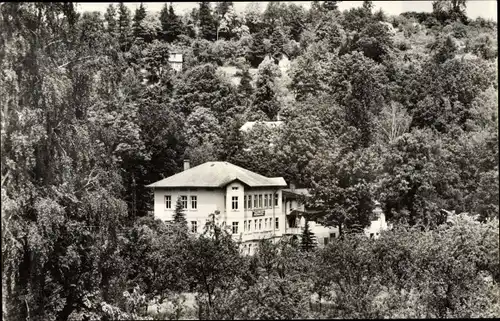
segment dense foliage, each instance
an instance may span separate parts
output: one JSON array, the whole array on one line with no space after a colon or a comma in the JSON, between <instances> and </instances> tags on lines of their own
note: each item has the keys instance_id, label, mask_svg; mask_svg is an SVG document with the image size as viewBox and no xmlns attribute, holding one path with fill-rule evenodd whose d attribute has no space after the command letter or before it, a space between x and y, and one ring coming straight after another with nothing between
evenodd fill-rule
<instances>
[{"instance_id":1,"label":"dense foliage","mask_svg":"<svg viewBox=\"0 0 500 321\"><path fill-rule=\"evenodd\" d=\"M157 14L142 4L133 12L123 3L109 6L105 12L79 12L73 3L1 3L0 10L1 191L2 205L2 316L7 320L98 320L154 318L147 303L165 301L167 309L154 317L161 319L198 318L202 319L498 317L499 313L499 234L497 23L465 16L466 0L437 0L432 13L409 12L389 17L368 1L341 13L337 1L313 1L309 10L293 3L270 2L265 9L252 2L243 13L235 12L232 2L202 2L188 14L180 15L168 4ZM321 249L315 249L308 231L298 244L262 242L255 257L243 256L213 212L201 236L196 237L189 232L179 203L176 222L170 225L152 219L153 195L146 185L180 171L184 157L194 165L213 160L226 160L272 178L279 176L311 190L310 205L323 210L322 223L339 227L343 237ZM344 232L368 225L374 199L378 199L394 228L375 241ZM257 123L248 133L238 130L246 121L284 121L276 128ZM183 53L182 71L176 72L168 62L169 53ZM450 222L442 210L463 213Z\"/></svg>"}]
</instances>

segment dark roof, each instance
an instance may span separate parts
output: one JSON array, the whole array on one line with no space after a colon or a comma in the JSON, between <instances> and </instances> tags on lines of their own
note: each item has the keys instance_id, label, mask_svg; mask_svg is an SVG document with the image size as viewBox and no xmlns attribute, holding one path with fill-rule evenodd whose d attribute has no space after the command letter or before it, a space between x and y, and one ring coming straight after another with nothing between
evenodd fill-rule
<instances>
[{"instance_id":1,"label":"dark roof","mask_svg":"<svg viewBox=\"0 0 500 321\"><path fill-rule=\"evenodd\" d=\"M287 186L284 178L280 177L269 178L245 169L227 162L207 162L166 178L146 186L147 187L222 187L236 180L238 180L250 187L283 187Z\"/></svg>"},{"instance_id":2,"label":"dark roof","mask_svg":"<svg viewBox=\"0 0 500 321\"><path fill-rule=\"evenodd\" d=\"M308 189L304 188L296 188L294 189L284 189L282 190L283 194L284 195L288 197L298 197L303 196L307 197L311 196L311 195Z\"/></svg>"}]
</instances>

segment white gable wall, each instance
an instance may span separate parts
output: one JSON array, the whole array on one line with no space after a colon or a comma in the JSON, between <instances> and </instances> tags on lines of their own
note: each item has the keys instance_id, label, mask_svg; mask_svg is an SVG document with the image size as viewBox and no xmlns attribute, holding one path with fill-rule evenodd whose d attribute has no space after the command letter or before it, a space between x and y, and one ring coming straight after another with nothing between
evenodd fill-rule
<instances>
[{"instance_id":1,"label":"white gable wall","mask_svg":"<svg viewBox=\"0 0 500 321\"><path fill-rule=\"evenodd\" d=\"M237 181L236 182L231 183L226 186L226 212L223 219L227 222L228 227L232 227L232 222L242 220L244 211L244 206L243 202L245 189L243 184ZM232 209L232 197L238 197L238 209ZM243 222L240 222L238 230L243 229ZM234 187L237 190L233 190Z\"/></svg>"},{"instance_id":2,"label":"white gable wall","mask_svg":"<svg viewBox=\"0 0 500 321\"><path fill-rule=\"evenodd\" d=\"M223 213L224 211L224 189L206 189L200 188L187 190L175 189L166 190L166 189L155 188L154 195L154 216L165 221L169 221L173 219L177 198L182 195L186 195L188 198L188 207L184 212L189 225L190 225L192 221L198 221L198 231L201 232L209 215L213 213L217 210ZM165 198L166 195L170 195L172 204L170 209L166 209ZM192 209L191 202L191 196L197 196L197 209Z\"/></svg>"},{"instance_id":3,"label":"white gable wall","mask_svg":"<svg viewBox=\"0 0 500 321\"><path fill-rule=\"evenodd\" d=\"M384 230L388 229L387 223L385 217L385 215L381 209L377 206L374 211L374 213L376 217L376 219L372 221L371 222L369 227L365 228L365 235L369 237L373 236L373 238L379 238L380 236L380 232Z\"/></svg>"}]
</instances>

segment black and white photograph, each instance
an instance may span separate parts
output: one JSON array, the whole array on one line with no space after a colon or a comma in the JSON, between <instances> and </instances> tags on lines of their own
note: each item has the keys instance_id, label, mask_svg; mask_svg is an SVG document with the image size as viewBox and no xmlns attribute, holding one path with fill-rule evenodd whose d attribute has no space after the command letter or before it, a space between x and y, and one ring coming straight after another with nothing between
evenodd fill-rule
<instances>
[{"instance_id":1,"label":"black and white photograph","mask_svg":"<svg viewBox=\"0 0 500 321\"><path fill-rule=\"evenodd\" d=\"M492 0L439 0L431 1L81 2L0 2L0 46L2 321L386 319L500 318L498 66L497 2Z\"/></svg>"}]
</instances>

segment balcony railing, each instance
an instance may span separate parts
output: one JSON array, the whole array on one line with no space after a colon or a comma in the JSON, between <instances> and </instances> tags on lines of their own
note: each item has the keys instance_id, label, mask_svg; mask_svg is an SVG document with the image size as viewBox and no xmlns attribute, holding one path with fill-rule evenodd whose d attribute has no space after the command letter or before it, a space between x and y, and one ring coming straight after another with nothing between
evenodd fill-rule
<instances>
[{"instance_id":1,"label":"balcony railing","mask_svg":"<svg viewBox=\"0 0 500 321\"><path fill-rule=\"evenodd\" d=\"M301 227L291 227L293 228L288 227L285 234L289 234L296 235L301 234L303 233L303 229L305 228Z\"/></svg>"}]
</instances>

